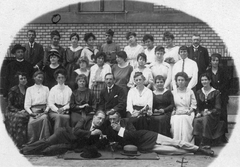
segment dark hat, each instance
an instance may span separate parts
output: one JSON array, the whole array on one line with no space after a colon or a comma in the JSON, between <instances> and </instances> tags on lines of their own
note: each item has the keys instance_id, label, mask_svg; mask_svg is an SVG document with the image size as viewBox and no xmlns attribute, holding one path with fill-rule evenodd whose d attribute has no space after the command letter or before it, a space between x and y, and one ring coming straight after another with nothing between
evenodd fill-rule
<instances>
[{"instance_id":1,"label":"dark hat","mask_svg":"<svg viewBox=\"0 0 240 167\"><path fill-rule=\"evenodd\" d=\"M114 31L113 31L110 29L109 28L106 32L106 34L108 34L112 36L114 35Z\"/></svg>"},{"instance_id":2,"label":"dark hat","mask_svg":"<svg viewBox=\"0 0 240 167\"><path fill-rule=\"evenodd\" d=\"M125 51L120 51L115 54L119 57L120 57L125 60L127 59L127 55Z\"/></svg>"},{"instance_id":3,"label":"dark hat","mask_svg":"<svg viewBox=\"0 0 240 167\"><path fill-rule=\"evenodd\" d=\"M96 146L92 145L90 146L85 146L83 149L83 153L80 154L81 157L86 158L90 158L88 159L95 158L99 158L101 155L98 151Z\"/></svg>"},{"instance_id":4,"label":"dark hat","mask_svg":"<svg viewBox=\"0 0 240 167\"><path fill-rule=\"evenodd\" d=\"M12 54L15 54L16 50L21 49L22 49L24 53L26 50L26 48L19 44L18 44L14 45L14 46L11 51Z\"/></svg>"},{"instance_id":5,"label":"dark hat","mask_svg":"<svg viewBox=\"0 0 240 167\"><path fill-rule=\"evenodd\" d=\"M59 54L58 50L54 49L52 49L48 52L48 56L50 59L50 56L55 56L59 58L60 58L60 54Z\"/></svg>"},{"instance_id":6,"label":"dark hat","mask_svg":"<svg viewBox=\"0 0 240 167\"><path fill-rule=\"evenodd\" d=\"M134 145L125 145L123 149L123 152L121 153L122 155L133 156L137 156L141 155L138 151L136 146Z\"/></svg>"}]
</instances>

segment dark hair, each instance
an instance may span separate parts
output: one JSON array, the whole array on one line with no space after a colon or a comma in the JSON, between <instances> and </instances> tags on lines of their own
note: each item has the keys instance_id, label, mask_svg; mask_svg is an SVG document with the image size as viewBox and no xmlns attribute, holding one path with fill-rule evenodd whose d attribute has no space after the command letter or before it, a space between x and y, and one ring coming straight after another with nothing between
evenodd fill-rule
<instances>
[{"instance_id":1,"label":"dark hair","mask_svg":"<svg viewBox=\"0 0 240 167\"><path fill-rule=\"evenodd\" d=\"M27 32L27 34L30 32L34 33L35 37L36 35L36 31L32 29L29 29Z\"/></svg>"},{"instance_id":2,"label":"dark hair","mask_svg":"<svg viewBox=\"0 0 240 167\"><path fill-rule=\"evenodd\" d=\"M162 75L158 75L154 78L154 82L155 84L157 80L163 80L165 83L165 79Z\"/></svg>"},{"instance_id":3,"label":"dark hair","mask_svg":"<svg viewBox=\"0 0 240 167\"><path fill-rule=\"evenodd\" d=\"M121 58L125 61L127 60L127 55L125 51L120 51L116 53L117 56Z\"/></svg>"},{"instance_id":4,"label":"dark hair","mask_svg":"<svg viewBox=\"0 0 240 167\"><path fill-rule=\"evenodd\" d=\"M166 31L165 33L164 31L163 38L164 42L166 39L167 38L172 38L170 39L174 40L174 35L168 31Z\"/></svg>"},{"instance_id":5,"label":"dark hair","mask_svg":"<svg viewBox=\"0 0 240 167\"><path fill-rule=\"evenodd\" d=\"M145 53L139 53L137 57L137 61L138 61L140 57L144 59L146 63L147 61L147 57Z\"/></svg>"},{"instance_id":6,"label":"dark hair","mask_svg":"<svg viewBox=\"0 0 240 167\"><path fill-rule=\"evenodd\" d=\"M121 114L117 111L113 111L115 112L108 114L111 115L117 114L119 118L121 118Z\"/></svg>"},{"instance_id":7,"label":"dark hair","mask_svg":"<svg viewBox=\"0 0 240 167\"><path fill-rule=\"evenodd\" d=\"M14 77L15 77L15 80L16 78L19 83L19 76L22 75L20 76L25 76L27 79L27 73L25 72L17 71L17 72Z\"/></svg>"},{"instance_id":8,"label":"dark hair","mask_svg":"<svg viewBox=\"0 0 240 167\"><path fill-rule=\"evenodd\" d=\"M58 75L61 74L65 76L65 79L67 77L67 73L65 69L57 69L54 73L54 78L57 79Z\"/></svg>"},{"instance_id":9,"label":"dark hair","mask_svg":"<svg viewBox=\"0 0 240 167\"><path fill-rule=\"evenodd\" d=\"M149 39L152 41L154 41L154 37L150 34L145 34L143 38L143 42L144 42Z\"/></svg>"},{"instance_id":10,"label":"dark hair","mask_svg":"<svg viewBox=\"0 0 240 167\"><path fill-rule=\"evenodd\" d=\"M72 37L76 36L79 42L79 38L80 39L78 34L77 33L73 33L70 35L70 39L71 41Z\"/></svg>"},{"instance_id":11,"label":"dark hair","mask_svg":"<svg viewBox=\"0 0 240 167\"><path fill-rule=\"evenodd\" d=\"M178 53L180 54L180 50L187 50L188 56L189 54L189 50L186 45L182 45L179 49Z\"/></svg>"},{"instance_id":12,"label":"dark hair","mask_svg":"<svg viewBox=\"0 0 240 167\"><path fill-rule=\"evenodd\" d=\"M85 83L85 87L87 87L88 81L88 79L86 75L85 74L81 74L77 76L75 80L76 83L79 81L77 80L84 79Z\"/></svg>"},{"instance_id":13,"label":"dark hair","mask_svg":"<svg viewBox=\"0 0 240 167\"><path fill-rule=\"evenodd\" d=\"M126 35L126 39L129 40L129 37L132 36L136 37L136 33L134 32L127 32Z\"/></svg>"},{"instance_id":14,"label":"dark hair","mask_svg":"<svg viewBox=\"0 0 240 167\"><path fill-rule=\"evenodd\" d=\"M112 75L114 80L115 80L115 78L113 74L112 73L108 73L105 75L105 79L108 75Z\"/></svg>"},{"instance_id":15,"label":"dark hair","mask_svg":"<svg viewBox=\"0 0 240 167\"><path fill-rule=\"evenodd\" d=\"M90 37L92 37L94 41L95 39L96 41L96 39L95 35L91 32L90 33L86 33L84 36L84 41L87 42Z\"/></svg>"},{"instance_id":16,"label":"dark hair","mask_svg":"<svg viewBox=\"0 0 240 167\"><path fill-rule=\"evenodd\" d=\"M177 79L179 76L184 78L186 82L187 80L188 82L189 77L188 76L185 72L178 72L175 76L175 80L177 83Z\"/></svg>"},{"instance_id":17,"label":"dark hair","mask_svg":"<svg viewBox=\"0 0 240 167\"><path fill-rule=\"evenodd\" d=\"M109 28L106 32L106 34L108 34L112 36L114 35L114 31L110 29Z\"/></svg>"},{"instance_id":18,"label":"dark hair","mask_svg":"<svg viewBox=\"0 0 240 167\"><path fill-rule=\"evenodd\" d=\"M34 78L38 75L43 75L44 77L44 72L43 72L39 70L37 71L33 74L33 78Z\"/></svg>"},{"instance_id":19,"label":"dark hair","mask_svg":"<svg viewBox=\"0 0 240 167\"><path fill-rule=\"evenodd\" d=\"M97 60L97 58L102 57L104 58L104 62L106 62L106 54L103 52L99 51L99 53L98 51L95 57L95 60Z\"/></svg>"},{"instance_id":20,"label":"dark hair","mask_svg":"<svg viewBox=\"0 0 240 167\"><path fill-rule=\"evenodd\" d=\"M89 65L89 61L87 57L83 56L81 57L77 60L77 64L81 64L79 63L84 62L88 65L87 66Z\"/></svg>"},{"instance_id":21,"label":"dark hair","mask_svg":"<svg viewBox=\"0 0 240 167\"><path fill-rule=\"evenodd\" d=\"M143 80L147 80L146 79L143 74L142 72L135 72L134 77L134 79L140 76L141 76Z\"/></svg>"},{"instance_id":22,"label":"dark hair","mask_svg":"<svg viewBox=\"0 0 240 167\"><path fill-rule=\"evenodd\" d=\"M60 34L57 30L53 30L55 31L52 31L50 35L51 35L51 39L55 36L59 36L57 37L61 38Z\"/></svg>"},{"instance_id":23,"label":"dark hair","mask_svg":"<svg viewBox=\"0 0 240 167\"><path fill-rule=\"evenodd\" d=\"M158 51L163 51L165 54L165 48L159 45L159 47L158 45L155 49L155 53Z\"/></svg>"},{"instance_id":24,"label":"dark hair","mask_svg":"<svg viewBox=\"0 0 240 167\"><path fill-rule=\"evenodd\" d=\"M200 82L202 77L205 77L209 80L211 80L211 75L208 73L204 73L200 75Z\"/></svg>"},{"instance_id":25,"label":"dark hair","mask_svg":"<svg viewBox=\"0 0 240 167\"><path fill-rule=\"evenodd\" d=\"M200 36L200 34L196 33L194 33L193 36L201 37Z\"/></svg>"},{"instance_id":26,"label":"dark hair","mask_svg":"<svg viewBox=\"0 0 240 167\"><path fill-rule=\"evenodd\" d=\"M221 60L221 56L222 58L221 54L217 53L213 53L211 56L211 60L214 56L215 57L219 59L219 63Z\"/></svg>"}]
</instances>

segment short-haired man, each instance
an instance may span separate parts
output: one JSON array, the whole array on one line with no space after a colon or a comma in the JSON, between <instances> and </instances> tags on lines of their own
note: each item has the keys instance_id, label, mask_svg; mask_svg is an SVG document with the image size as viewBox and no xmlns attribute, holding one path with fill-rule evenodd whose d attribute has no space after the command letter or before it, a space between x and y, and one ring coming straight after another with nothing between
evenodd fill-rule
<instances>
[{"instance_id":1,"label":"short-haired man","mask_svg":"<svg viewBox=\"0 0 240 167\"><path fill-rule=\"evenodd\" d=\"M100 51L104 52L104 54L105 52L107 56L106 63L107 61L110 65L117 64L116 59L116 53L120 51L121 50L119 45L114 42L113 41L114 31L110 29L109 28L106 32L105 37L106 35L106 43L104 43L101 47Z\"/></svg>"},{"instance_id":2,"label":"short-haired man","mask_svg":"<svg viewBox=\"0 0 240 167\"><path fill-rule=\"evenodd\" d=\"M27 31L28 44L27 42L25 45L26 51L24 57L25 60L29 62L33 65L34 69L40 69L42 68L42 64L44 53L43 46L35 41L36 35L36 31L31 29Z\"/></svg>"},{"instance_id":3,"label":"short-haired man","mask_svg":"<svg viewBox=\"0 0 240 167\"><path fill-rule=\"evenodd\" d=\"M49 138L40 140L36 142L23 147L22 152L24 154L41 154L44 149L52 145L61 144L68 144L72 146L77 146L76 149L81 148L86 145L90 145L94 144L99 141L99 138L102 134L103 128L102 124L103 125L105 118L105 113L102 111L97 111L93 117L93 118L84 119L80 119L75 126L76 127L62 127L57 129Z\"/></svg>"},{"instance_id":4,"label":"short-haired man","mask_svg":"<svg viewBox=\"0 0 240 167\"><path fill-rule=\"evenodd\" d=\"M122 117L126 117L126 98L125 91L119 86L115 84L114 83L114 77L112 73L107 73L105 76L105 80L106 88L103 89L100 93L100 98L99 109L105 111L107 116L108 115L111 114L117 111L118 112L120 113Z\"/></svg>"},{"instance_id":5,"label":"short-haired man","mask_svg":"<svg viewBox=\"0 0 240 167\"><path fill-rule=\"evenodd\" d=\"M205 73L207 68L209 65L209 56L207 48L203 47L200 45L201 39L200 34L193 34L192 39L192 44L189 48L188 46L189 55L188 57L196 62L198 67L198 75L200 78L201 74ZM198 79L198 83L196 87L196 90L199 90L202 86L201 82Z\"/></svg>"}]
</instances>

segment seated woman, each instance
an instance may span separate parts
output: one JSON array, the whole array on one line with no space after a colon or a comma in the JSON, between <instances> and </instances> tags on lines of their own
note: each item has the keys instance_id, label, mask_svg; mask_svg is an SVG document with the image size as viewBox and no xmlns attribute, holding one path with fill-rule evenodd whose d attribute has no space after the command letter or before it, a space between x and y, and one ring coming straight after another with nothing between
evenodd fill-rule
<instances>
[{"instance_id":1,"label":"seated woman","mask_svg":"<svg viewBox=\"0 0 240 167\"><path fill-rule=\"evenodd\" d=\"M191 89L188 89L186 83L187 85L188 78L187 74L184 72L180 72L176 74L175 79L175 80L177 84L177 89L172 92L173 93L175 108L172 113L171 119L170 124L171 122L171 131L173 138L174 139L178 140L182 140L188 142L194 143L192 132L193 132L193 127L192 125L195 114L194 111L196 108L196 99L194 93Z\"/></svg>"},{"instance_id":2,"label":"seated woman","mask_svg":"<svg viewBox=\"0 0 240 167\"><path fill-rule=\"evenodd\" d=\"M50 108L49 115L50 120L54 125L54 131L59 127L67 127L65 126L69 125L69 114L70 102L70 98L72 94L72 90L66 85L65 86L66 76L66 70L62 69L58 69L60 70L55 71L54 75L56 80L58 84L53 87L50 91L48 100L48 104Z\"/></svg>"},{"instance_id":3,"label":"seated woman","mask_svg":"<svg viewBox=\"0 0 240 167\"><path fill-rule=\"evenodd\" d=\"M4 112L5 122L6 128L9 134L18 148L21 148L23 144L27 144L27 126L29 118L29 114L25 111L24 107L24 103L26 91L27 78L27 74L22 72L17 72L16 77L18 81L18 85L15 86L10 89L8 95L8 104L5 113Z\"/></svg>"},{"instance_id":4,"label":"seated woman","mask_svg":"<svg viewBox=\"0 0 240 167\"><path fill-rule=\"evenodd\" d=\"M197 91L197 114L195 119L194 120L194 129L193 134L200 137L201 139L201 145L204 146L209 146L211 145L211 141L212 139L216 139L224 135L225 133L225 125L223 121L220 121L221 109L221 105L220 92L212 87L211 85L210 87L211 80L211 76L207 73L200 75L201 82L203 86L203 88Z\"/></svg>"},{"instance_id":5,"label":"seated woman","mask_svg":"<svg viewBox=\"0 0 240 167\"><path fill-rule=\"evenodd\" d=\"M29 113L30 117L28 125L28 144L30 144L36 141L40 140L44 138L48 138L50 135L50 124L48 118L48 116L44 113L48 113L49 107L47 107L47 101L49 93L49 91L48 87L42 85L43 80L44 76L43 72L39 71L38 71L34 73L33 77L35 81L35 84L27 89L26 94L24 106L25 110Z\"/></svg>"},{"instance_id":6,"label":"seated woman","mask_svg":"<svg viewBox=\"0 0 240 167\"><path fill-rule=\"evenodd\" d=\"M144 85L148 87L150 87L153 82L153 78L151 70L147 67L146 68L147 57L145 53L140 53L137 57L138 67L133 70L131 74L129 83L126 85L131 88L136 86L136 83L134 81L134 76L136 72L141 72L145 78Z\"/></svg>"},{"instance_id":7,"label":"seated woman","mask_svg":"<svg viewBox=\"0 0 240 167\"><path fill-rule=\"evenodd\" d=\"M77 86L78 84L78 89L73 92L71 96L70 105L70 118L71 126L74 127L77 122L78 121L82 118L86 118L87 115L91 113L89 112L94 112L95 108L93 105L94 105L94 98L91 93L87 86L87 77L83 74L81 74L77 76L76 80Z\"/></svg>"},{"instance_id":8,"label":"seated woman","mask_svg":"<svg viewBox=\"0 0 240 167\"><path fill-rule=\"evenodd\" d=\"M165 88L164 87L165 83L165 79L163 76L159 75L157 75L154 80L155 82L155 91L153 91L153 121L157 123L155 125L156 130L152 130L169 137L171 136L170 133L170 121L171 115L174 105L173 95L172 95L171 91Z\"/></svg>"},{"instance_id":9,"label":"seated woman","mask_svg":"<svg viewBox=\"0 0 240 167\"><path fill-rule=\"evenodd\" d=\"M132 117L128 120L132 122L137 130L143 129L150 130L151 128L149 123L150 123L150 116L152 115L153 95L152 91L146 87L144 85L145 78L141 72L136 72L134 76L134 80L137 86L129 90L127 97L127 118Z\"/></svg>"}]
</instances>

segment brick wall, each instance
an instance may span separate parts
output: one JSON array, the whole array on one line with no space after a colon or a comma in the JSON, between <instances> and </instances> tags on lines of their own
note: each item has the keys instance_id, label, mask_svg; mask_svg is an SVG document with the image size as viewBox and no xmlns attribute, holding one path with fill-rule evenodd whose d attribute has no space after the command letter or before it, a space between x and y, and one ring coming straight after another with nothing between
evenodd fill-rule
<instances>
[{"instance_id":1,"label":"brick wall","mask_svg":"<svg viewBox=\"0 0 240 167\"><path fill-rule=\"evenodd\" d=\"M154 35L155 41L155 45L164 45L162 38L164 32L168 31L172 32L175 36L175 45L191 45L191 37L193 33L200 33L202 38L202 45L208 48L210 53L217 52L222 54L223 56L228 57L230 56L224 43L221 39L207 24L201 23L177 23L165 24L161 23L145 24L136 23L132 24L112 23L113 24L59 24L55 25L51 24L28 24L20 30L14 39L12 44L19 43L23 44L27 42L26 33L28 29L35 29L37 32L37 36L36 41L41 43L42 45L46 46L50 44L50 32L55 29L59 31L61 35L61 39L60 43L64 48L70 45L69 37L71 33L76 32L80 35L81 39L78 44L85 47L85 43L83 40L83 35L88 32L92 32L96 35L97 39L96 41L98 45L104 42L105 34L105 30L109 28L113 29L115 32L114 39L116 43L120 44L122 50L127 44L125 37L126 31L135 31L137 34L138 42L143 45L142 40L143 35L149 33Z\"/></svg>"}]
</instances>

